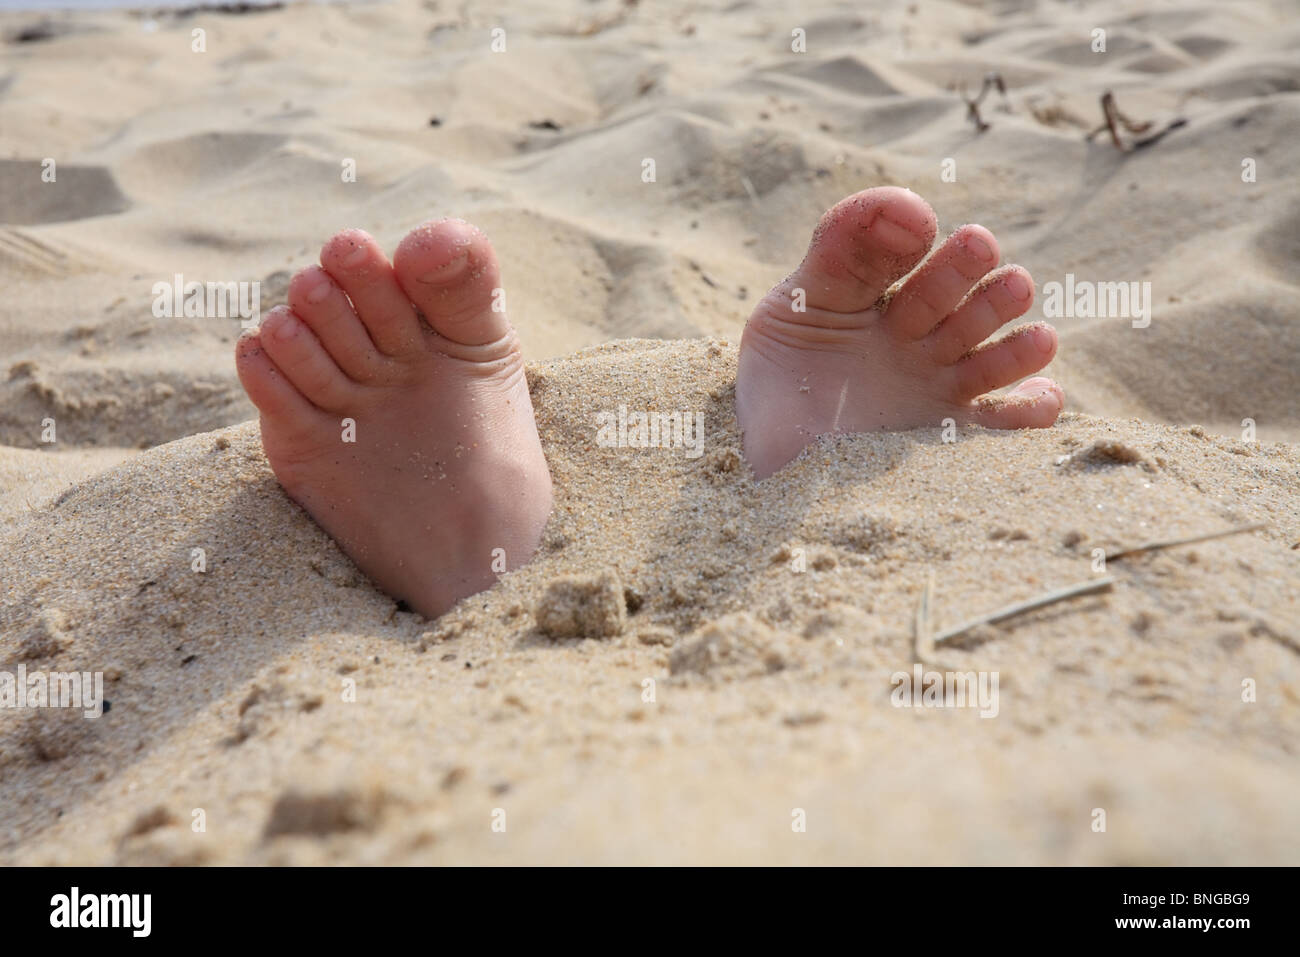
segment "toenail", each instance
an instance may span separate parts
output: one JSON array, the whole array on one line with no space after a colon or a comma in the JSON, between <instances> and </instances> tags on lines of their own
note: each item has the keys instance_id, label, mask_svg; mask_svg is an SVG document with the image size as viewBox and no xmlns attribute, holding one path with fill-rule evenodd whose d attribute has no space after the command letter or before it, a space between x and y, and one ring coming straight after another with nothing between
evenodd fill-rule
<instances>
[{"instance_id":1,"label":"toenail","mask_svg":"<svg viewBox=\"0 0 1300 957\"><path fill-rule=\"evenodd\" d=\"M457 277L465 268L468 263L468 249L461 249L455 257L443 265L422 275L418 280L422 283L445 283Z\"/></svg>"},{"instance_id":2,"label":"toenail","mask_svg":"<svg viewBox=\"0 0 1300 957\"><path fill-rule=\"evenodd\" d=\"M909 227L894 221L882 214L876 217L870 228L884 244L897 252L902 254L911 253L928 245L927 238L916 233Z\"/></svg>"},{"instance_id":3,"label":"toenail","mask_svg":"<svg viewBox=\"0 0 1300 957\"><path fill-rule=\"evenodd\" d=\"M979 236L972 232L964 235L962 242L970 252L980 261L987 262L994 259L994 253L990 246Z\"/></svg>"},{"instance_id":4,"label":"toenail","mask_svg":"<svg viewBox=\"0 0 1300 957\"><path fill-rule=\"evenodd\" d=\"M331 283L327 276L322 275L318 276L316 284L305 294L306 301L313 304L317 304L323 301L329 294L331 290Z\"/></svg>"},{"instance_id":5,"label":"toenail","mask_svg":"<svg viewBox=\"0 0 1300 957\"><path fill-rule=\"evenodd\" d=\"M282 313L277 316L271 332L272 336L278 340L287 340L296 334L297 330L297 325L296 321L292 315Z\"/></svg>"},{"instance_id":6,"label":"toenail","mask_svg":"<svg viewBox=\"0 0 1300 957\"><path fill-rule=\"evenodd\" d=\"M355 267L363 263L367 257L368 253L368 249L366 245L362 244L356 244L350 252L345 255L341 261L343 266L348 267Z\"/></svg>"},{"instance_id":7,"label":"toenail","mask_svg":"<svg viewBox=\"0 0 1300 957\"><path fill-rule=\"evenodd\" d=\"M1005 288L1014 299L1023 301L1032 294L1032 286L1025 274L1015 271L1008 274L1005 279Z\"/></svg>"}]
</instances>

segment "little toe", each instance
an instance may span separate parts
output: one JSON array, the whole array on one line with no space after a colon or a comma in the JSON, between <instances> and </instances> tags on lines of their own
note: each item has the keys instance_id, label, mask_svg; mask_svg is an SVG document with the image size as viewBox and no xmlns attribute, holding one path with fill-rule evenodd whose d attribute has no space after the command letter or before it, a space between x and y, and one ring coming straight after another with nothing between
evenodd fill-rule
<instances>
[{"instance_id":1,"label":"little toe","mask_svg":"<svg viewBox=\"0 0 1300 957\"><path fill-rule=\"evenodd\" d=\"M262 322L260 340L264 349L276 366L300 393L316 407L331 412L342 411L354 403L360 387L345 376L309 327L288 308L281 306L270 311Z\"/></svg>"},{"instance_id":2,"label":"little toe","mask_svg":"<svg viewBox=\"0 0 1300 957\"><path fill-rule=\"evenodd\" d=\"M920 339L934 330L959 305L975 283L998 263L999 252L996 240L988 230L978 225L965 225L955 231L915 273L907 279L892 298L884 316L885 325L900 338L907 340Z\"/></svg>"},{"instance_id":3,"label":"little toe","mask_svg":"<svg viewBox=\"0 0 1300 957\"><path fill-rule=\"evenodd\" d=\"M986 396L973 404L969 420L987 428L999 429L1047 428L1055 422L1064 407L1064 392L1051 378L1035 377L1023 382L1005 396Z\"/></svg>"},{"instance_id":4,"label":"little toe","mask_svg":"<svg viewBox=\"0 0 1300 957\"><path fill-rule=\"evenodd\" d=\"M320 260L323 267L348 296L378 350L389 356L400 356L412 353L420 347L422 334L412 303L399 286L392 267L374 239L362 230L350 229L334 235L322 249Z\"/></svg>"},{"instance_id":5,"label":"little toe","mask_svg":"<svg viewBox=\"0 0 1300 957\"><path fill-rule=\"evenodd\" d=\"M954 375L954 390L961 398L971 398L1006 386L1045 367L1055 354L1057 343L1055 330L1045 323L1033 323L1021 327L1001 339L983 346L967 355L947 370Z\"/></svg>"},{"instance_id":6,"label":"little toe","mask_svg":"<svg viewBox=\"0 0 1300 957\"><path fill-rule=\"evenodd\" d=\"M937 364L948 365L955 363L1008 322L1026 313L1034 300L1033 282L1027 271L1018 266L1008 266L994 272L981 281L971 294L932 334L932 354Z\"/></svg>"},{"instance_id":7,"label":"little toe","mask_svg":"<svg viewBox=\"0 0 1300 957\"><path fill-rule=\"evenodd\" d=\"M475 227L461 220L446 219L426 223L411 231L401 242L394 257L394 268L401 287L435 331L452 343L475 346L505 341L511 332L505 313L500 268L494 251L487 237Z\"/></svg>"},{"instance_id":8,"label":"little toe","mask_svg":"<svg viewBox=\"0 0 1300 957\"><path fill-rule=\"evenodd\" d=\"M288 303L292 312L312 330L330 356L349 377L360 382L372 381L376 376L385 360L376 347L348 297L321 266L312 266L299 271L291 281L288 293Z\"/></svg>"},{"instance_id":9,"label":"little toe","mask_svg":"<svg viewBox=\"0 0 1300 957\"><path fill-rule=\"evenodd\" d=\"M279 421L309 421L321 414L277 367L264 348L260 330L250 330L239 337L236 344L236 370L241 383L249 397L262 416Z\"/></svg>"},{"instance_id":10,"label":"little toe","mask_svg":"<svg viewBox=\"0 0 1300 957\"><path fill-rule=\"evenodd\" d=\"M812 309L841 313L856 313L868 309L877 302L890 285L913 269L933 243L937 221L934 213L925 201L911 191L895 187L879 187L862 191L839 202L824 215L815 231L804 259L792 275L772 292L793 297L803 289L806 305Z\"/></svg>"}]
</instances>

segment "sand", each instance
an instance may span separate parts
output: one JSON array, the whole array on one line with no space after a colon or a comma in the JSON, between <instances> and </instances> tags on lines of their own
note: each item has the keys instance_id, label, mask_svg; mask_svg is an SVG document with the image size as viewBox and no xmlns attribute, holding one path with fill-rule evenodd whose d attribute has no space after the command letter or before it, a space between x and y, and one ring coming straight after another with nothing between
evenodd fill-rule
<instances>
[{"instance_id":1,"label":"sand","mask_svg":"<svg viewBox=\"0 0 1300 957\"><path fill-rule=\"evenodd\" d=\"M0 164L0 668L103 671L110 710L97 720L50 709L0 710L0 860L9 863L789 863L1282 864L1300 861L1300 444L1300 335L1296 332L1300 197L1292 156L1300 115L1299 26L1284 4L1025 4L895 3L874 14L829 5L794 22L782 4L628 6L552 1L524 12L414 3L281 10L247 16L1 15ZM151 286L172 277L263 281L263 310L333 229L362 225L387 245L429 215L463 215L488 231L504 260L511 315L533 360L530 383L558 500L538 559L431 623L377 592L273 481L230 360L237 320L154 318ZM752 301L796 262L820 211L848 192L888 182L910 186L931 200L945 229L977 219L1044 285L1076 278L1152 283L1152 322L1061 318L1056 376L1070 409L1051 431L927 430L825 441L761 486L744 467L733 407L736 341ZM1114 585L922 648L923 669L998 674L997 709L894 707L891 676L914 668L916 610L929 581L933 630L1105 574ZM704 452L599 446L596 416L619 408L704 413ZM1187 123L1130 154L1085 138L1107 88L1132 119ZM995 68L1008 82L1010 113L990 94L977 135L956 92ZM1258 524L1253 532L1096 563L1137 544ZM58 160L58 185L38 182L42 158ZM1108 28L1108 54L1087 48L1095 26ZM50 39L12 42L45 18ZM488 50L493 26L506 27L507 53ZM789 52L793 28L806 30L808 53ZM189 52L193 28L206 29L207 53ZM40 442L44 418L56 420L57 443Z\"/></svg>"}]
</instances>

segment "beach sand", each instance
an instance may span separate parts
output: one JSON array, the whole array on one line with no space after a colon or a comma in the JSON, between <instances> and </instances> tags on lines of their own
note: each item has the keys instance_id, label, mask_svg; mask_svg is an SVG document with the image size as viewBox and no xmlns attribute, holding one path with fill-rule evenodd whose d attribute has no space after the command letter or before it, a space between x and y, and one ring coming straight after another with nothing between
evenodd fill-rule
<instances>
[{"instance_id":1,"label":"beach sand","mask_svg":"<svg viewBox=\"0 0 1300 957\"><path fill-rule=\"evenodd\" d=\"M1300 122L1300 23L1288 4L893 3L874 13L848 3L794 16L780 3L630 5L553 0L521 11L431 3L284 9L248 15L0 14L0 281L0 669L103 671L109 710L96 720L54 709L0 710L0 860L9 863L660 863L1295 864L1300 858L1300 309L1300 181L1293 159ZM430 623L377 592L273 480L233 366L238 319L154 317L152 287L161 280L261 281L264 312L333 230L360 225L390 249L416 223L450 214L479 224L497 246L558 499L537 560ZM1058 426L1034 433L931 429L824 440L771 480L755 485L742 459L734 409L735 346L752 302L796 263L822 210L851 191L905 184L932 202L943 230L977 220L1037 279L1039 320L1048 282L1150 281L1152 320L1061 318L1056 376L1069 398ZM596 416L620 408L704 414L704 454L598 445ZM923 669L998 674L996 716L973 708L894 707L892 675ZM1131 119L1187 123L1129 153L1096 136L1105 89ZM923 635L1106 574L1112 585L928 645ZM954 85L975 89L991 69L1007 81L1010 110L991 92L977 135ZM1114 557L1135 545L1259 525L1219 539ZM917 610L928 587L930 616L917 647ZM43 159L57 160L57 183L40 183ZM1089 48L1096 27L1107 29L1107 54ZM492 28L505 28L506 52L491 52ZM205 29L206 53L191 53L192 29ZM17 42L42 21L50 37Z\"/></svg>"}]
</instances>

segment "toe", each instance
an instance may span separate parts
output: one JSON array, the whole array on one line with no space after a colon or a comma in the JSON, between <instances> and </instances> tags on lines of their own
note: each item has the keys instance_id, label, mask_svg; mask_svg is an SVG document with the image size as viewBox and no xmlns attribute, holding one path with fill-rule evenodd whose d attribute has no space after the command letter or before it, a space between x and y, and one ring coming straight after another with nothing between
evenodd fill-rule
<instances>
[{"instance_id":1,"label":"toe","mask_svg":"<svg viewBox=\"0 0 1300 957\"><path fill-rule=\"evenodd\" d=\"M421 346L421 333L413 305L398 284L392 267L374 239L361 230L350 229L333 236L322 249L320 260L323 267L348 296L365 326L371 339L380 352L390 356L402 356L416 351Z\"/></svg>"},{"instance_id":2,"label":"toe","mask_svg":"<svg viewBox=\"0 0 1300 957\"><path fill-rule=\"evenodd\" d=\"M841 201L824 215L816 229L803 262L775 292L794 297L802 289L808 308L840 313L855 313L870 308L894 282L914 268L934 241L937 219L927 203L914 193L897 187L879 187L860 192Z\"/></svg>"},{"instance_id":3,"label":"toe","mask_svg":"<svg viewBox=\"0 0 1300 957\"><path fill-rule=\"evenodd\" d=\"M997 264L999 254L996 240L988 230L978 225L966 225L954 232L914 275L910 276L892 298L883 318L886 326L903 340L916 340L932 332L961 302L975 283Z\"/></svg>"},{"instance_id":4,"label":"toe","mask_svg":"<svg viewBox=\"0 0 1300 957\"><path fill-rule=\"evenodd\" d=\"M1018 266L1008 266L989 275L976 289L932 334L932 354L937 364L948 365L955 363L1008 322L1026 313L1033 301L1034 293L1032 280L1027 271Z\"/></svg>"},{"instance_id":5,"label":"toe","mask_svg":"<svg viewBox=\"0 0 1300 957\"><path fill-rule=\"evenodd\" d=\"M288 293L288 303L293 313L306 323L338 366L351 378L360 382L372 381L379 373L385 357L380 354L347 296L324 269L318 266L312 266L298 272L291 281Z\"/></svg>"},{"instance_id":6,"label":"toe","mask_svg":"<svg viewBox=\"0 0 1300 957\"><path fill-rule=\"evenodd\" d=\"M1046 428L1053 424L1064 407L1064 394L1059 385L1046 377L1035 377L1024 382L1006 396L989 396L977 402L971 408L970 421L988 428L1003 429Z\"/></svg>"},{"instance_id":7,"label":"toe","mask_svg":"<svg viewBox=\"0 0 1300 957\"><path fill-rule=\"evenodd\" d=\"M499 265L491 244L483 233L465 221L450 219L426 223L416 228L403 239L394 257L394 266L399 284L433 329L453 343L474 346L502 341L510 334L510 328L506 318Z\"/></svg>"},{"instance_id":8,"label":"toe","mask_svg":"<svg viewBox=\"0 0 1300 957\"><path fill-rule=\"evenodd\" d=\"M948 370L954 375L954 390L961 398L969 398L1001 388L1042 369L1051 360L1056 350L1057 340L1055 329L1044 323L1034 323L1021 327L999 340L971 352Z\"/></svg>"},{"instance_id":9,"label":"toe","mask_svg":"<svg viewBox=\"0 0 1300 957\"><path fill-rule=\"evenodd\" d=\"M332 412L344 411L355 402L359 386L346 377L308 326L289 309L283 306L272 309L262 321L260 339L267 354L292 385L317 408Z\"/></svg>"},{"instance_id":10,"label":"toe","mask_svg":"<svg viewBox=\"0 0 1300 957\"><path fill-rule=\"evenodd\" d=\"M252 330L241 335L236 344L236 367L239 378L247 394L263 417L288 421L309 419L320 414L277 367L264 348L260 330Z\"/></svg>"}]
</instances>

